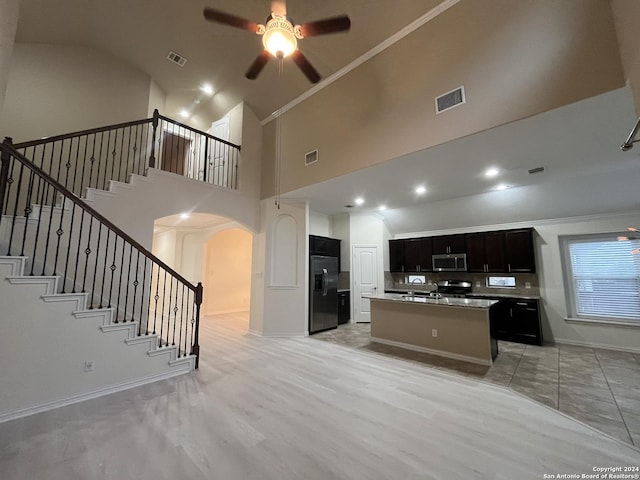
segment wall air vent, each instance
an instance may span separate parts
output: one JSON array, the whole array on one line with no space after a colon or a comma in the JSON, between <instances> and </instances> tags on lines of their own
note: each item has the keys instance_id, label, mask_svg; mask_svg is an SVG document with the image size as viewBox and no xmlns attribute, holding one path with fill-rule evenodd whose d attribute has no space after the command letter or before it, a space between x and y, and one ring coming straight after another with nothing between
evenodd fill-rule
<instances>
[{"instance_id":1,"label":"wall air vent","mask_svg":"<svg viewBox=\"0 0 640 480\"><path fill-rule=\"evenodd\" d=\"M305 154L305 166L307 166L317 162L319 158L318 155L318 151L317 149L312 151Z\"/></svg>"},{"instance_id":2,"label":"wall air vent","mask_svg":"<svg viewBox=\"0 0 640 480\"><path fill-rule=\"evenodd\" d=\"M170 51L167 57L169 60L175 63L180 66L184 66L187 61L188 60L181 55L173 51Z\"/></svg>"},{"instance_id":3,"label":"wall air vent","mask_svg":"<svg viewBox=\"0 0 640 480\"><path fill-rule=\"evenodd\" d=\"M438 114L462 104L466 103L465 96L464 87L462 86L435 98L436 113Z\"/></svg>"},{"instance_id":4,"label":"wall air vent","mask_svg":"<svg viewBox=\"0 0 640 480\"><path fill-rule=\"evenodd\" d=\"M545 171L545 167L535 167L537 168L529 169L528 172L531 176L532 175L543 173Z\"/></svg>"}]
</instances>

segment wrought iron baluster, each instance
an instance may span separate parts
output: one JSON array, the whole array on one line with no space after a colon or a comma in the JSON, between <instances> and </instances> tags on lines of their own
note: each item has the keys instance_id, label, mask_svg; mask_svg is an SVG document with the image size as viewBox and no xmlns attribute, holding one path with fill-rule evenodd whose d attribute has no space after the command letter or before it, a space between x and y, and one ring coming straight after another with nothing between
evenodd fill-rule
<instances>
[{"instance_id":1,"label":"wrought iron baluster","mask_svg":"<svg viewBox=\"0 0 640 480\"><path fill-rule=\"evenodd\" d=\"M106 274L108 257L110 237L111 235L111 230L107 227L105 227L107 233L106 234L107 238L106 239L106 243L104 255L104 261L101 286L100 303L99 308L103 308L104 291ZM117 323L117 315L116 317L115 323Z\"/></svg>"},{"instance_id":2,"label":"wrought iron baluster","mask_svg":"<svg viewBox=\"0 0 640 480\"><path fill-rule=\"evenodd\" d=\"M109 291L108 304L108 308L112 308L112 304L113 282L115 270L117 269L116 262L116 256L118 240L118 236L114 231L114 244L112 262L109 268L111 272ZM118 323L118 317L119 313L116 308L115 317L115 323Z\"/></svg>"},{"instance_id":3,"label":"wrought iron baluster","mask_svg":"<svg viewBox=\"0 0 640 480\"><path fill-rule=\"evenodd\" d=\"M18 182L14 205L14 209L11 222L11 228L9 237L8 248L7 256L11 256L11 248L13 243L13 239L16 221L18 208L18 199L20 198L24 165L25 164L20 163L20 171L18 175Z\"/></svg>"},{"instance_id":4,"label":"wrought iron baluster","mask_svg":"<svg viewBox=\"0 0 640 480\"><path fill-rule=\"evenodd\" d=\"M157 330L156 329L157 310L159 297L159 293L160 273L160 268L161 267L157 266L156 293L154 297L155 302L154 315L153 332L151 332L155 335ZM154 265L152 265L152 269Z\"/></svg>"},{"instance_id":5,"label":"wrought iron baluster","mask_svg":"<svg viewBox=\"0 0 640 480\"><path fill-rule=\"evenodd\" d=\"M42 223L42 217L43 207L46 200L45 200L48 193L49 185L42 180L39 185L39 192L36 199L38 206L38 215L36 227L36 231L33 248L33 252L31 256L31 263L30 276L34 276L34 269L36 264L37 254L37 249L39 241L40 235L40 230Z\"/></svg>"},{"instance_id":6,"label":"wrought iron baluster","mask_svg":"<svg viewBox=\"0 0 640 480\"><path fill-rule=\"evenodd\" d=\"M86 285L87 273L89 265L89 257L92 252L90 247L91 243L92 235L93 221L93 217L90 217L89 226L89 230L87 240L87 246L84 251L85 255L85 266L84 270L83 279L82 293L86 293ZM93 296L93 289L92 292L92 297L91 304L90 308L92 308ZM97 257L96 259L96 265L97 263Z\"/></svg>"},{"instance_id":7,"label":"wrought iron baluster","mask_svg":"<svg viewBox=\"0 0 640 480\"><path fill-rule=\"evenodd\" d=\"M117 294L117 304L116 311L119 311L120 307L120 302L122 287L123 289L122 279L124 268L124 262L125 242L122 238L122 249L120 257L121 262L120 267L119 280ZM126 306L125 304L124 318L124 322L126 322ZM115 251L114 253L114 260L115 258Z\"/></svg>"},{"instance_id":8,"label":"wrought iron baluster","mask_svg":"<svg viewBox=\"0 0 640 480\"><path fill-rule=\"evenodd\" d=\"M159 347L162 347L162 339L164 323L165 302L166 296L166 286L167 272L165 269L164 272L163 288L162 303L162 309L160 319L161 326L160 327L159 342Z\"/></svg>"},{"instance_id":9,"label":"wrought iron baluster","mask_svg":"<svg viewBox=\"0 0 640 480\"><path fill-rule=\"evenodd\" d=\"M84 224L85 210L81 208L81 215L79 233L77 244L77 249L75 259L75 264L73 278L72 289L72 293L75 293L76 289L76 285L78 269L78 266L80 262L80 252L82 241L82 237L84 230Z\"/></svg>"},{"instance_id":10,"label":"wrought iron baluster","mask_svg":"<svg viewBox=\"0 0 640 480\"><path fill-rule=\"evenodd\" d=\"M27 189L27 195L24 213L24 227L22 237L22 241L21 245L20 256L24 256L25 245L27 238L28 228L30 216L32 212L32 201L31 199L35 175L33 171L29 171L29 183Z\"/></svg>"},{"instance_id":11,"label":"wrought iron baluster","mask_svg":"<svg viewBox=\"0 0 640 480\"><path fill-rule=\"evenodd\" d=\"M65 287L66 283L68 276L67 278L68 265L70 256L71 246L73 238L73 232L75 213L76 206L75 203L72 203L72 208L70 225L69 238L67 248L67 252L65 262L64 275L62 279L63 285L63 289L62 293L66 292L65 291ZM65 201L66 203L66 198L63 202L63 210ZM75 291L75 284L73 287L73 291Z\"/></svg>"},{"instance_id":12,"label":"wrought iron baluster","mask_svg":"<svg viewBox=\"0 0 640 480\"><path fill-rule=\"evenodd\" d=\"M82 163L82 170L80 179L80 183L78 191L78 195L82 197L86 195L85 188L85 171L87 159L88 145L89 141L89 137L88 135L85 137L84 150L82 157L83 158Z\"/></svg>"},{"instance_id":13,"label":"wrought iron baluster","mask_svg":"<svg viewBox=\"0 0 640 480\"><path fill-rule=\"evenodd\" d=\"M70 157L68 161L68 166L69 164L68 171L71 166L75 167L74 168L73 179L70 189L65 182L65 187L69 189L73 193L79 196L81 195L81 190L79 193L76 189L76 181L78 169L78 162L80 150L80 141L82 137L78 137L76 140L76 157L72 166L71 162L71 158L72 154L71 150L73 145L73 138L71 141L70 153Z\"/></svg>"},{"instance_id":14,"label":"wrought iron baluster","mask_svg":"<svg viewBox=\"0 0 640 480\"><path fill-rule=\"evenodd\" d=\"M181 355L180 354L182 346L182 333L183 323L185 312L185 293L186 291L188 296L188 290L186 289L186 285L182 285L181 303L181 307L180 324L178 330L178 359ZM188 301L187 303L187 309L188 307Z\"/></svg>"},{"instance_id":15,"label":"wrought iron baluster","mask_svg":"<svg viewBox=\"0 0 640 480\"><path fill-rule=\"evenodd\" d=\"M147 257L145 255L144 259L143 272L143 283L142 281L143 288L141 304L140 311L140 329L144 315L144 305L145 307L144 297L146 290ZM149 331L150 308L151 302L151 293L152 275L150 275L149 288L149 292L147 306L147 312L145 324L145 335L148 335ZM139 330L139 335L141 335L141 330Z\"/></svg>"}]
</instances>

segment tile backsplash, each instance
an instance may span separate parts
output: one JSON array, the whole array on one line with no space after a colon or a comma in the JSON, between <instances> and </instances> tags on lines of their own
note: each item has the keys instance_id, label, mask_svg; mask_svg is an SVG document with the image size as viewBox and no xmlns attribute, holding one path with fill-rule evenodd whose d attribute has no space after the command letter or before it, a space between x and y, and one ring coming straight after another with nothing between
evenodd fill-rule
<instances>
[{"instance_id":1,"label":"tile backsplash","mask_svg":"<svg viewBox=\"0 0 640 480\"><path fill-rule=\"evenodd\" d=\"M408 274L404 273L397 273L385 272L385 289L402 289L423 290L429 291L435 289L435 283L444 280L455 280L468 281L472 283L472 293L510 294L514 295L535 296L539 296L540 292L537 274L492 274L455 272L445 273L424 272L417 275L425 275L426 285L414 284L410 286L407 284ZM511 276L516 278L515 287L487 287L487 280L489 276Z\"/></svg>"}]
</instances>

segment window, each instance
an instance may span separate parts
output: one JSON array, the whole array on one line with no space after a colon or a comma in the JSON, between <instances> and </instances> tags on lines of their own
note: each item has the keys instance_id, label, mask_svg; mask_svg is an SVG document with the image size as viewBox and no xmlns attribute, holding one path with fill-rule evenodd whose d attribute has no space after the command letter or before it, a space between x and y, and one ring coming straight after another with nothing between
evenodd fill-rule
<instances>
[{"instance_id":1,"label":"window","mask_svg":"<svg viewBox=\"0 0 640 480\"><path fill-rule=\"evenodd\" d=\"M632 250L640 247L640 240L632 239L620 241L617 234L604 234L562 238L564 269L568 291L569 317L607 321L629 320L640 323L640 255L631 254Z\"/></svg>"}]
</instances>

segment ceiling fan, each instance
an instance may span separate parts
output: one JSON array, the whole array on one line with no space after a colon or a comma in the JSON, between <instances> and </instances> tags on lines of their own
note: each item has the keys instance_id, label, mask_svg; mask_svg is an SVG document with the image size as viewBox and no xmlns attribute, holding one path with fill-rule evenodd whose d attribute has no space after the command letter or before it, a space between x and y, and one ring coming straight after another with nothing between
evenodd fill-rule
<instances>
[{"instance_id":1,"label":"ceiling fan","mask_svg":"<svg viewBox=\"0 0 640 480\"><path fill-rule=\"evenodd\" d=\"M319 20L297 25L287 14L285 0L272 0L271 5L271 13L267 18L264 25L212 8L206 7L203 12L205 18L210 21L246 30L263 36L264 51L256 58L247 71L245 75L248 79L256 79L259 74L272 56L278 59L282 59L291 56L295 64L299 67L310 82L317 83L322 77L297 47L297 40L308 37L340 32L349 30L351 23L349 17L344 15Z\"/></svg>"}]
</instances>

